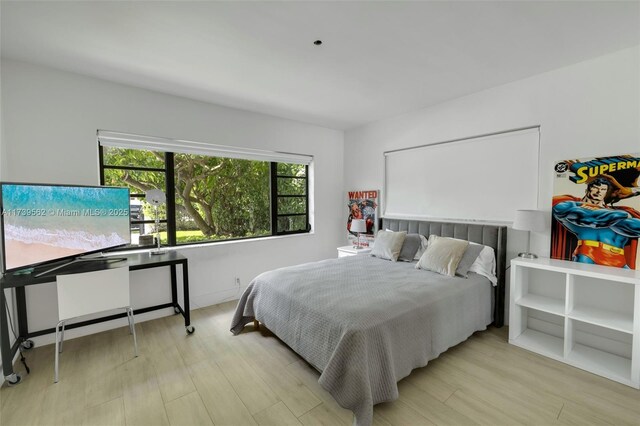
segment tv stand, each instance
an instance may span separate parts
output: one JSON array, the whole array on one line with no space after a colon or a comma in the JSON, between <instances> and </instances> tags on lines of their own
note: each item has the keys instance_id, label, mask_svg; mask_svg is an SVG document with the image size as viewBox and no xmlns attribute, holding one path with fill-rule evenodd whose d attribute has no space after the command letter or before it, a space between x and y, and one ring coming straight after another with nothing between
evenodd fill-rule
<instances>
[{"instance_id":1,"label":"tv stand","mask_svg":"<svg viewBox=\"0 0 640 426\"><path fill-rule=\"evenodd\" d=\"M92 262L99 261L103 262L116 261L124 261L128 259L125 257L108 257L100 255L101 256L87 257L81 256L68 261L56 266L35 274L35 277L39 277L49 273L63 268L70 265L80 262Z\"/></svg>"}]
</instances>

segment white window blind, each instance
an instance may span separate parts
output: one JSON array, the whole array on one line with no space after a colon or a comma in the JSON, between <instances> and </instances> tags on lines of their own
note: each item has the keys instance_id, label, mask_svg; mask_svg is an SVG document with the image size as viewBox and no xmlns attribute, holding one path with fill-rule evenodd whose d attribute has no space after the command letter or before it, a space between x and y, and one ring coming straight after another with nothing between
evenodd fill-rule
<instances>
[{"instance_id":1,"label":"white window blind","mask_svg":"<svg viewBox=\"0 0 640 426\"><path fill-rule=\"evenodd\" d=\"M111 131L98 130L98 141L102 146L168 152L191 154L261 161L278 162L308 165L313 161L313 156L300 154L254 149L190 141L138 135Z\"/></svg>"},{"instance_id":2,"label":"white window blind","mask_svg":"<svg viewBox=\"0 0 640 426\"><path fill-rule=\"evenodd\" d=\"M389 217L405 217L497 221L511 221L517 209L537 209L539 169L539 126L504 132L385 152L384 216Z\"/></svg>"}]
</instances>

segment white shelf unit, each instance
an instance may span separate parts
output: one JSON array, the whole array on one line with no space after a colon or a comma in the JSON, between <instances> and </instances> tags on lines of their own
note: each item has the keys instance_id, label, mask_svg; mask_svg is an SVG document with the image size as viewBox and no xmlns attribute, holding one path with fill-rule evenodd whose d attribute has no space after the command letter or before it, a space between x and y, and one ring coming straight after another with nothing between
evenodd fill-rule
<instances>
[{"instance_id":1,"label":"white shelf unit","mask_svg":"<svg viewBox=\"0 0 640 426\"><path fill-rule=\"evenodd\" d=\"M511 260L509 343L566 363L638 389L640 388L640 271L549 259L518 259Z\"/></svg>"}]
</instances>

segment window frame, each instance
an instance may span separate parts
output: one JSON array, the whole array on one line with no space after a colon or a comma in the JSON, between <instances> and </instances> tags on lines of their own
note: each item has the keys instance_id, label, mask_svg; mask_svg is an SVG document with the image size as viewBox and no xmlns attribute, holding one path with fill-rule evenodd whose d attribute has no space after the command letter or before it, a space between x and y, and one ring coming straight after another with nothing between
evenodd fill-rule
<instances>
[{"instance_id":1,"label":"window frame","mask_svg":"<svg viewBox=\"0 0 640 426\"><path fill-rule=\"evenodd\" d=\"M147 171L165 173L166 205L166 218L159 221L167 224L167 244L162 247L180 247L193 245L212 244L227 242L300 234L311 233L311 229L309 209L309 165L303 164L305 171L305 176L296 176L278 175L277 170L278 164L295 164L293 163L247 159L249 161L264 161L270 164L270 203L271 231L269 235L232 238L216 240L208 240L193 242L177 243L175 188L175 161L174 152L165 151L164 168L157 168L137 166L122 166L104 165L104 147L110 148L98 142L99 162L100 185L105 185L105 170L113 169L118 170ZM278 194L278 178L292 178L305 180L305 195ZM305 198L305 213L278 214L278 198ZM282 231L278 232L278 217L304 216L306 225L305 230ZM155 223L155 220L130 221L130 225L149 223ZM136 250L148 248L152 246L131 246L121 250ZM145 198L145 194L135 194L131 193L129 198ZM149 149L131 147L126 149L135 149L144 151Z\"/></svg>"},{"instance_id":2,"label":"window frame","mask_svg":"<svg viewBox=\"0 0 640 426\"><path fill-rule=\"evenodd\" d=\"M278 162L270 162L271 172L271 197L270 201L271 207L271 215L272 235L287 235L303 233L309 233L311 229L309 217L309 166L305 165L305 177L286 175L279 175L277 171ZM278 185L278 178L301 179L305 179L305 195L280 194L277 189ZM305 213L278 213L278 198L302 198L305 197ZM286 231L278 232L278 218L283 217L290 217L293 216L305 216L306 229L302 230Z\"/></svg>"}]
</instances>

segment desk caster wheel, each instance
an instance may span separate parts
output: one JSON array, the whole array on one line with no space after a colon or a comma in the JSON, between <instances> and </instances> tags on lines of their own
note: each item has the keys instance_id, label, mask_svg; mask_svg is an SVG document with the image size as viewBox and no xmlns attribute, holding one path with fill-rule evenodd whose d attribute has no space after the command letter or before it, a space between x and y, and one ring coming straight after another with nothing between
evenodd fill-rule
<instances>
[{"instance_id":1,"label":"desk caster wheel","mask_svg":"<svg viewBox=\"0 0 640 426\"><path fill-rule=\"evenodd\" d=\"M196 331L195 330L194 326L190 325L186 327L186 330L187 334L191 335L192 334Z\"/></svg>"},{"instance_id":2,"label":"desk caster wheel","mask_svg":"<svg viewBox=\"0 0 640 426\"><path fill-rule=\"evenodd\" d=\"M32 349L35 345L33 341L29 339L26 339L28 340L24 340L21 344L21 347L26 350Z\"/></svg>"},{"instance_id":3,"label":"desk caster wheel","mask_svg":"<svg viewBox=\"0 0 640 426\"><path fill-rule=\"evenodd\" d=\"M174 312L175 314L179 314L180 313L180 309L178 307L174 307Z\"/></svg>"},{"instance_id":4,"label":"desk caster wheel","mask_svg":"<svg viewBox=\"0 0 640 426\"><path fill-rule=\"evenodd\" d=\"M5 379L10 387L18 384L21 382L22 378L19 374L15 373L5 377Z\"/></svg>"}]
</instances>

